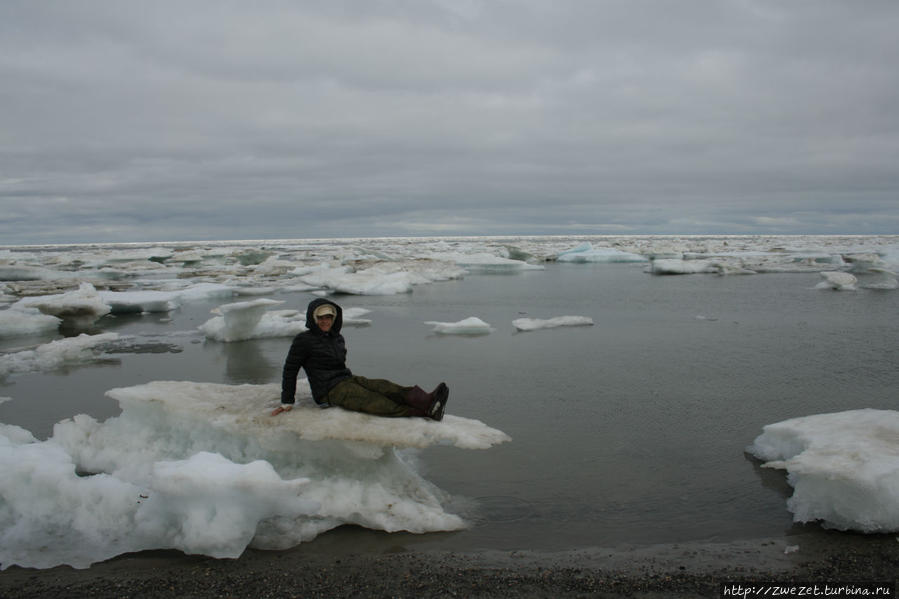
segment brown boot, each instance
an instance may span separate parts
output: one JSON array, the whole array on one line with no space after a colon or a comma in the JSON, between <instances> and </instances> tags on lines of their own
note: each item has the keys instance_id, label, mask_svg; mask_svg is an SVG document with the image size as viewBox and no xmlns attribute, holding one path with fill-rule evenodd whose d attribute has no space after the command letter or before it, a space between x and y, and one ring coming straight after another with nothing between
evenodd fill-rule
<instances>
[{"instance_id":1,"label":"brown boot","mask_svg":"<svg viewBox=\"0 0 899 599\"><path fill-rule=\"evenodd\" d=\"M448 394L448 390L445 384L441 383L433 392L429 393L417 386L412 386L405 396L406 404L422 415L437 421L442 419L446 401Z\"/></svg>"}]
</instances>

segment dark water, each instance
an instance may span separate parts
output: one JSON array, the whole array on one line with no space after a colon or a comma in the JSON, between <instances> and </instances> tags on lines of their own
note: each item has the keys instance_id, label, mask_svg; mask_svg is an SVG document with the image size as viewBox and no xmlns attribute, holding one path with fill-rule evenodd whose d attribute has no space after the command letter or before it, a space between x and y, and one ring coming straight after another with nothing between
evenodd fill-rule
<instances>
[{"instance_id":1,"label":"dark water","mask_svg":"<svg viewBox=\"0 0 899 599\"><path fill-rule=\"evenodd\" d=\"M899 387L899 293L887 291L832 292L814 289L818 274L776 274L724 277L706 275L659 277L644 274L640 265L548 265L546 270L507 275L476 276L416 288L413 294L382 297L342 296L339 303L371 309L372 326L345 328L350 366L357 373L430 388L445 379L451 390L449 412L481 420L510 434L514 441L482 452L436 446L416 455L425 477L450 495L448 502L471 520L471 529L451 534L390 535L351 528L331 532L314 541L322 548L349 546L379 550L398 545L446 549L569 549L588 546L777 536L795 531L784 502L790 491L781 472L763 470L743 452L766 424L797 416L861 408L899 409L895 390ZM180 353L121 354L116 363L80 367L63 373L15 375L0 385L0 395L15 399L0 406L0 421L24 426L42 438L50 435L53 422L84 411L101 419L118 413L116 404L102 395L106 389L154 380L188 380L234 383L278 382L289 338L226 344L205 341L199 334L171 336L174 331L190 331L209 318L212 304L194 304L173 313L171 322L152 316L108 318L99 323L102 330L141 335L145 343L178 344ZM472 337L434 335L424 320L455 321L477 315L496 329L489 335ZM547 318L564 315L590 316L596 325L517 333L511 323L516 317ZM273 296L301 309L312 296L296 293Z\"/></svg>"}]
</instances>

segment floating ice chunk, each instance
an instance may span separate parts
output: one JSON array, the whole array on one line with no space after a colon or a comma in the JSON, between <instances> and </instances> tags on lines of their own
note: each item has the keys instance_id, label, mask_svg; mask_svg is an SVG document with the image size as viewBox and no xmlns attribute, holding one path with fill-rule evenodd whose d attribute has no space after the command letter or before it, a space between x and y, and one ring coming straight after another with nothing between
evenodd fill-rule
<instances>
[{"instance_id":1,"label":"floating ice chunk","mask_svg":"<svg viewBox=\"0 0 899 599\"><path fill-rule=\"evenodd\" d=\"M820 274L825 280L818 284L817 288L823 289L844 290L856 290L857 278L852 274L844 272L821 272Z\"/></svg>"},{"instance_id":2,"label":"floating ice chunk","mask_svg":"<svg viewBox=\"0 0 899 599\"><path fill-rule=\"evenodd\" d=\"M285 317L295 316L297 311L280 312L275 318L271 319L261 329L259 326L268 307L285 303L281 301L262 298L250 301L226 304L213 309L212 312L220 315L209 320L198 328L209 338L221 341L230 342L272 336L272 325L284 324L281 320ZM296 334L298 330L286 331L283 329L275 331L277 336L288 336Z\"/></svg>"},{"instance_id":3,"label":"floating ice chunk","mask_svg":"<svg viewBox=\"0 0 899 599\"><path fill-rule=\"evenodd\" d=\"M295 269L292 273L300 275L303 282L314 287L327 289L332 292L359 295L391 295L412 292L412 286L459 278L464 275L465 271L451 263L417 259L400 263L380 263L366 269L355 271L350 267L345 265L337 268L321 267L310 269Z\"/></svg>"},{"instance_id":4,"label":"floating ice chunk","mask_svg":"<svg viewBox=\"0 0 899 599\"><path fill-rule=\"evenodd\" d=\"M303 282L314 286L326 288L334 292L357 295L391 295L411 292L413 283L424 282L410 273L401 271L387 272L372 269L358 272L351 272L345 267L318 270L302 277Z\"/></svg>"},{"instance_id":5,"label":"floating ice chunk","mask_svg":"<svg viewBox=\"0 0 899 599\"><path fill-rule=\"evenodd\" d=\"M289 273L294 270L297 266L296 262L282 260L275 256L270 256L262 262L252 267L253 271L257 274L268 275L281 275Z\"/></svg>"},{"instance_id":6,"label":"floating ice chunk","mask_svg":"<svg viewBox=\"0 0 899 599\"><path fill-rule=\"evenodd\" d=\"M34 307L46 314L73 321L82 325L90 324L111 311L110 306L104 302L95 288L90 283L82 282L77 290L61 294L22 298L13 307Z\"/></svg>"},{"instance_id":7,"label":"floating ice chunk","mask_svg":"<svg viewBox=\"0 0 899 599\"><path fill-rule=\"evenodd\" d=\"M490 333L493 329L489 324L476 317L470 317L457 322L426 321L424 324L430 325L434 327L434 332L442 334L471 335L481 335Z\"/></svg>"},{"instance_id":8,"label":"floating ice chunk","mask_svg":"<svg viewBox=\"0 0 899 599\"><path fill-rule=\"evenodd\" d=\"M541 329L569 326L592 326L594 323L591 318L582 316L561 316L548 319L519 318L513 321L513 326L520 331L531 331Z\"/></svg>"},{"instance_id":9,"label":"floating ice chunk","mask_svg":"<svg viewBox=\"0 0 899 599\"><path fill-rule=\"evenodd\" d=\"M827 527L871 533L899 532L899 411L864 409L797 418L767 425L747 450L765 462L764 467L787 470L789 483L794 487L794 494L786 504L797 522L822 521Z\"/></svg>"},{"instance_id":10,"label":"floating ice chunk","mask_svg":"<svg viewBox=\"0 0 899 599\"><path fill-rule=\"evenodd\" d=\"M22 307L20 308L12 308L0 311L0 337L7 337L39 334L56 330L61 322L60 318L40 312L37 308Z\"/></svg>"},{"instance_id":11,"label":"floating ice chunk","mask_svg":"<svg viewBox=\"0 0 899 599\"><path fill-rule=\"evenodd\" d=\"M560 253L555 259L560 262L566 262L585 263L590 262L613 263L646 262L647 258L641 255L623 251L613 248L594 248L591 243L586 242L574 248Z\"/></svg>"},{"instance_id":12,"label":"floating ice chunk","mask_svg":"<svg viewBox=\"0 0 899 599\"><path fill-rule=\"evenodd\" d=\"M429 259L452 263L470 272L492 273L515 272L525 270L543 270L543 266L530 264L521 260L502 257L486 252L463 253L457 252L443 252L428 254Z\"/></svg>"},{"instance_id":13,"label":"floating ice chunk","mask_svg":"<svg viewBox=\"0 0 899 599\"><path fill-rule=\"evenodd\" d=\"M739 263L728 262L722 259L711 259L707 260L701 259L692 260L670 259L654 260L648 268L652 274L661 275L706 274L753 274L756 272L745 268Z\"/></svg>"},{"instance_id":14,"label":"floating ice chunk","mask_svg":"<svg viewBox=\"0 0 899 599\"><path fill-rule=\"evenodd\" d=\"M82 334L77 337L61 339L39 346L35 349L16 352L0 355L0 378L15 373L34 371L48 371L67 365L87 363L102 359L103 354L102 345L118 340L119 336L116 332L97 335Z\"/></svg>"},{"instance_id":15,"label":"floating ice chunk","mask_svg":"<svg viewBox=\"0 0 899 599\"><path fill-rule=\"evenodd\" d=\"M241 265L246 266L258 265L264 262L272 255L271 252L249 248L233 252L233 257L237 259Z\"/></svg>"},{"instance_id":16,"label":"floating ice chunk","mask_svg":"<svg viewBox=\"0 0 899 599\"><path fill-rule=\"evenodd\" d=\"M440 505L444 494L420 476L393 447L418 447L447 443L466 448L483 448L510 440L508 436L477 421L448 415L441 421L381 418L335 408L324 410L313 406L306 381L299 381L300 403L290 412L274 417L269 413L280 401L280 385L226 385L184 382L160 382L109 391L122 407L122 413L101 423L84 414L56 424L52 438L40 443L25 429L0 423L0 569L13 565L44 568L66 563L79 568L126 552L172 548L219 557L238 557L246 547L285 548L310 540L322 532L348 523L385 531L429 532L461 529L466 523Z\"/></svg>"},{"instance_id":17,"label":"floating ice chunk","mask_svg":"<svg viewBox=\"0 0 899 599\"><path fill-rule=\"evenodd\" d=\"M865 288L870 289L891 290L899 288L899 281L896 274L889 270L874 267L870 267L865 271L870 276L865 279L862 285Z\"/></svg>"},{"instance_id":18,"label":"floating ice chunk","mask_svg":"<svg viewBox=\"0 0 899 599\"><path fill-rule=\"evenodd\" d=\"M859 254L846 254L844 264L848 262L851 266L850 268L853 273L866 273L873 269L879 271L887 267L886 263L883 261L879 255L871 253Z\"/></svg>"},{"instance_id":19,"label":"floating ice chunk","mask_svg":"<svg viewBox=\"0 0 899 599\"><path fill-rule=\"evenodd\" d=\"M106 291L100 291L100 298L109 306L113 314L153 313L168 312L177 308L179 303L179 294L175 292L157 291L148 290L144 291L126 291L122 292Z\"/></svg>"},{"instance_id":20,"label":"floating ice chunk","mask_svg":"<svg viewBox=\"0 0 899 599\"><path fill-rule=\"evenodd\" d=\"M372 321L369 319L360 318L364 315L370 313L370 310L358 307L348 307L343 310L343 326L365 326L370 325Z\"/></svg>"},{"instance_id":21,"label":"floating ice chunk","mask_svg":"<svg viewBox=\"0 0 899 599\"><path fill-rule=\"evenodd\" d=\"M305 314L295 310L276 310L263 313L257 324L245 335L226 339L224 321L214 318L201 326L201 331L210 338L220 341L237 341L251 339L263 339L270 338L291 337L305 330ZM209 328L204 330L207 324Z\"/></svg>"}]
</instances>

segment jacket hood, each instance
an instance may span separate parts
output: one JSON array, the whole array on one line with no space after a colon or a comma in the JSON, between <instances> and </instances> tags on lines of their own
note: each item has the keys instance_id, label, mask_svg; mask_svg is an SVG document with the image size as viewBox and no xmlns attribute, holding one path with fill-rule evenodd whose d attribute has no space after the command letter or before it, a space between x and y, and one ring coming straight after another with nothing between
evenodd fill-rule
<instances>
[{"instance_id":1,"label":"jacket hood","mask_svg":"<svg viewBox=\"0 0 899 599\"><path fill-rule=\"evenodd\" d=\"M336 334L340 333L342 326L342 309L339 305L328 299L322 298L318 298L311 301L307 307L306 318L306 328L312 331L321 332L313 316L315 309L321 305L328 304L334 307L336 311L335 319L330 331Z\"/></svg>"}]
</instances>

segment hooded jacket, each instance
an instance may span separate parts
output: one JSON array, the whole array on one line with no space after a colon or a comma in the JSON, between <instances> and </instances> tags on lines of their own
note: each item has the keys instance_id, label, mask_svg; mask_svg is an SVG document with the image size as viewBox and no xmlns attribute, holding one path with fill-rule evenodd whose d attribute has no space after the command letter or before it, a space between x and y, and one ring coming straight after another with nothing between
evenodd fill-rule
<instances>
[{"instance_id":1,"label":"hooded jacket","mask_svg":"<svg viewBox=\"0 0 899 599\"><path fill-rule=\"evenodd\" d=\"M296 381L299 369L303 368L306 373L314 400L318 403L323 403L325 396L338 383L353 376L345 363L347 352L344 339L340 333L342 326L342 308L335 303L324 298L317 298L308 304L306 316L306 326L308 330L296 335L292 343L283 368L281 404L293 404L295 400ZM313 316L315 309L324 304L331 304L337 312L331 329L326 333L319 328Z\"/></svg>"}]
</instances>

